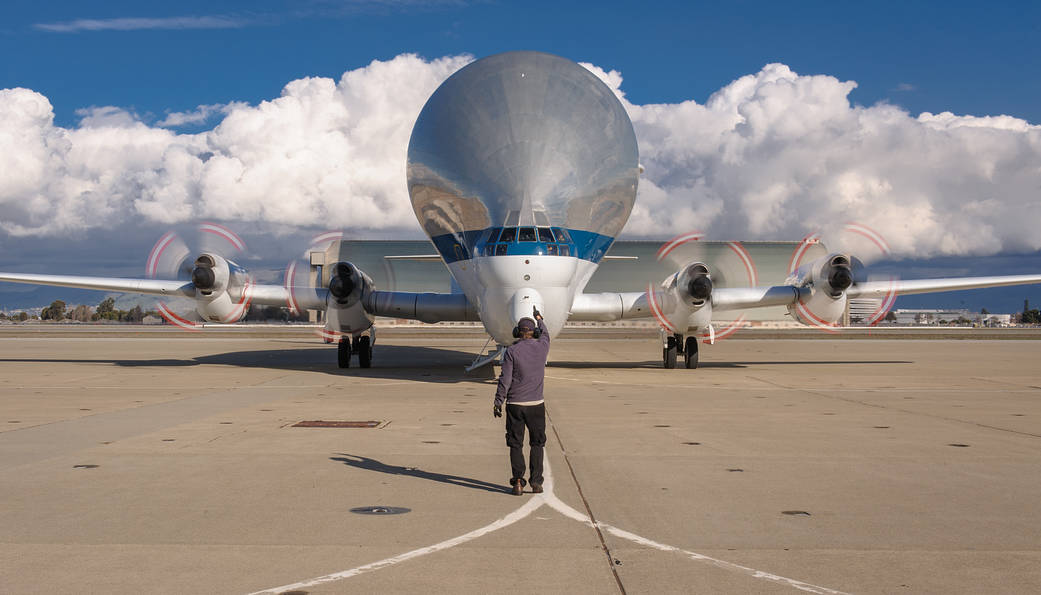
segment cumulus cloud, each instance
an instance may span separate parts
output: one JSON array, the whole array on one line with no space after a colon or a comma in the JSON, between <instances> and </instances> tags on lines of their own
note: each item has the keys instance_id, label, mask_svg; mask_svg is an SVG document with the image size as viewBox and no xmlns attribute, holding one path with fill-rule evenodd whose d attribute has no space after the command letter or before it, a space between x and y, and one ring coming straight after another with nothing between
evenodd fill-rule
<instances>
[{"instance_id":1,"label":"cumulus cloud","mask_svg":"<svg viewBox=\"0 0 1041 595\"><path fill-rule=\"evenodd\" d=\"M234 102L226 104L217 104L201 105L197 106L195 110L183 112L168 112L165 118L156 123L157 126L166 127L178 127L188 125L195 125L202 124L214 117L218 115L225 115L238 108L247 108L248 104L241 102Z\"/></svg>"},{"instance_id":2,"label":"cumulus cloud","mask_svg":"<svg viewBox=\"0 0 1041 595\"><path fill-rule=\"evenodd\" d=\"M127 111L110 107L83 109L78 128L55 127L50 100L35 91L21 88L0 90L0 203L4 210L0 228L13 235L59 235L84 229L148 222L168 224L201 219L276 223L300 226L340 226L353 229L396 229L416 227L404 182L406 148L412 125L426 99L445 78L472 58L455 57L426 61L412 54L345 73L339 81L318 77L295 80L286 85L280 97L252 106L236 102L221 109L227 114L214 129L198 134L179 134L161 127L149 126ZM166 124L190 119L180 114Z\"/></svg>"},{"instance_id":3,"label":"cumulus cloud","mask_svg":"<svg viewBox=\"0 0 1041 595\"><path fill-rule=\"evenodd\" d=\"M688 228L702 230L717 238L762 239L798 239L809 231L837 229L846 221L857 221L880 232L897 255L981 254L1041 250L1041 235L1035 231L1041 212L1041 127L1010 116L957 116L952 113L911 115L903 109L884 103L868 107L852 105L847 98L857 83L828 76L801 76L782 64L769 64L756 74L743 76L713 94L703 105L691 100L680 104L634 105L625 100L618 73L587 66L617 92L633 120L646 172L641 181L640 196L627 229L628 234L659 237Z\"/></svg>"},{"instance_id":4,"label":"cumulus cloud","mask_svg":"<svg viewBox=\"0 0 1041 595\"><path fill-rule=\"evenodd\" d=\"M634 122L644 167L636 208L624 234L630 237L659 237L699 229L718 239L798 239L810 231L854 220L880 231L897 254L919 256L1041 250L1037 224L1041 219L1041 128L1008 116L960 116L948 113L912 115L893 105L856 106L847 97L857 84L827 76L802 76L781 64L770 64L723 87L703 103L636 105L625 98L621 73L586 65L618 94ZM280 97L257 104L203 105L190 112L171 113L153 126L131 112L110 106L85 109L76 128L55 127L50 100L30 89L0 89L0 229L13 236L56 236L80 231L214 219L240 223L344 228L357 233L419 233L404 183L405 154L412 125L428 95L449 75L472 59L467 56L425 60L411 54L346 72L339 80L315 77L289 82ZM195 134L180 134L167 128L200 123L223 115L214 128Z\"/></svg>"}]
</instances>

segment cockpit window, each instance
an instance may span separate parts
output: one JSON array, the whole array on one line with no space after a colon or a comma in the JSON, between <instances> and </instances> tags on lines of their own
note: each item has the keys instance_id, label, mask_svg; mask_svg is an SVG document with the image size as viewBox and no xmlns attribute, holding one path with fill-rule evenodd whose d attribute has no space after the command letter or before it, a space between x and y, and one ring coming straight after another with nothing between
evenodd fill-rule
<instances>
[{"instance_id":1,"label":"cockpit window","mask_svg":"<svg viewBox=\"0 0 1041 595\"><path fill-rule=\"evenodd\" d=\"M556 236L556 241L564 243L571 243L571 239L565 229L559 228L553 228L553 231Z\"/></svg>"},{"instance_id":2,"label":"cockpit window","mask_svg":"<svg viewBox=\"0 0 1041 595\"><path fill-rule=\"evenodd\" d=\"M518 241L525 242L532 242L536 241L536 236L535 229L530 227L519 227Z\"/></svg>"},{"instance_id":3,"label":"cockpit window","mask_svg":"<svg viewBox=\"0 0 1041 595\"><path fill-rule=\"evenodd\" d=\"M514 242L516 235L516 228L504 228L501 235L499 239L500 242Z\"/></svg>"},{"instance_id":4,"label":"cockpit window","mask_svg":"<svg viewBox=\"0 0 1041 595\"><path fill-rule=\"evenodd\" d=\"M491 228L488 234L487 242L493 243L497 241L502 230L502 228Z\"/></svg>"},{"instance_id":5,"label":"cockpit window","mask_svg":"<svg viewBox=\"0 0 1041 595\"><path fill-rule=\"evenodd\" d=\"M550 229L541 227L538 230L538 241L546 243L554 241L553 236Z\"/></svg>"}]
</instances>

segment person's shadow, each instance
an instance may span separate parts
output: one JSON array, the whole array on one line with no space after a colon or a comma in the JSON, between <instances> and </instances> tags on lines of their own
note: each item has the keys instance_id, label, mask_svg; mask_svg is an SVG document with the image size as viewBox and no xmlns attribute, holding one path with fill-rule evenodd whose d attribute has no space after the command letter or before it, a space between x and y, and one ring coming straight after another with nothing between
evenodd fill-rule
<instances>
[{"instance_id":1,"label":"person's shadow","mask_svg":"<svg viewBox=\"0 0 1041 595\"><path fill-rule=\"evenodd\" d=\"M420 468L389 465L373 459L357 455L341 453L336 457L330 457L330 460L340 462L351 467L394 475L400 475L419 478L468 488L500 493L508 493L510 488L505 486L471 478L425 471Z\"/></svg>"}]
</instances>

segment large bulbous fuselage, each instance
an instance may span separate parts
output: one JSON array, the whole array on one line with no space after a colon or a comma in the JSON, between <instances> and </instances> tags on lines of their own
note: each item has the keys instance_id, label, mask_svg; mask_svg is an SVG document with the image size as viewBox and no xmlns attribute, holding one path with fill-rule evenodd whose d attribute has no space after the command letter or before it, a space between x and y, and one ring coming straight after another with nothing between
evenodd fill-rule
<instances>
[{"instance_id":1,"label":"large bulbous fuselage","mask_svg":"<svg viewBox=\"0 0 1041 595\"><path fill-rule=\"evenodd\" d=\"M499 343L507 343L516 318L539 306L554 335L563 324L576 292L580 291L626 222L634 204L639 172L637 143L629 117L611 90L587 69L567 59L539 52L508 52L475 61L449 77L428 100L414 126L408 150L407 182L416 216L468 298L476 303L487 330Z\"/></svg>"}]
</instances>

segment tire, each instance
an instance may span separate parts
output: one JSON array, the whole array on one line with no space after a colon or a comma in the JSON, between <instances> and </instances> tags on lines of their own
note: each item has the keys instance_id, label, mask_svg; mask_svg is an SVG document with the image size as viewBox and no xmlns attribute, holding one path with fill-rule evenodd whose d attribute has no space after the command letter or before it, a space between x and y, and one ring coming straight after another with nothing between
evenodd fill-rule
<instances>
[{"instance_id":1,"label":"tire","mask_svg":"<svg viewBox=\"0 0 1041 595\"><path fill-rule=\"evenodd\" d=\"M684 360L686 368L691 369L697 369L699 362L699 345L696 337L687 337L684 346Z\"/></svg>"},{"instance_id":2,"label":"tire","mask_svg":"<svg viewBox=\"0 0 1041 595\"><path fill-rule=\"evenodd\" d=\"M338 368L349 368L352 352L350 338L348 337L343 337L338 343Z\"/></svg>"},{"instance_id":3,"label":"tire","mask_svg":"<svg viewBox=\"0 0 1041 595\"><path fill-rule=\"evenodd\" d=\"M675 337L667 337L667 344L663 349L663 364L665 369L673 369L676 367L677 359L677 343Z\"/></svg>"},{"instance_id":4,"label":"tire","mask_svg":"<svg viewBox=\"0 0 1041 595\"><path fill-rule=\"evenodd\" d=\"M358 354L359 364L361 368L371 368L372 352L372 348L370 336L361 336L356 342L356 350Z\"/></svg>"}]
</instances>

